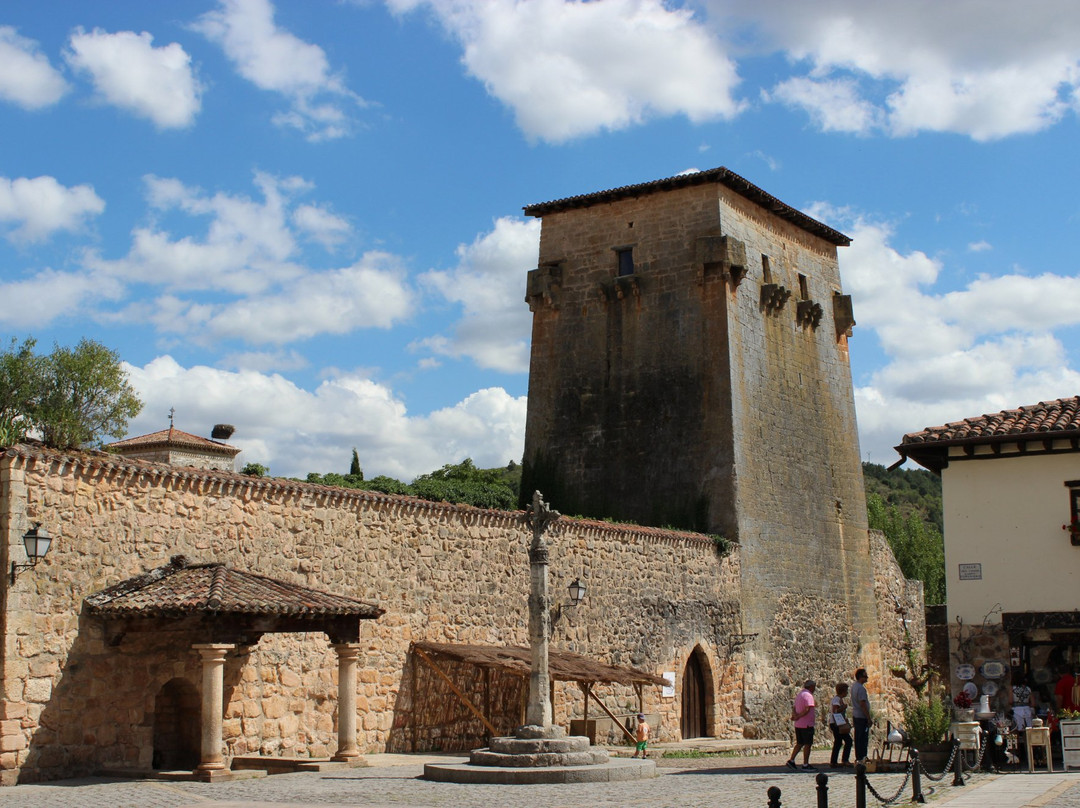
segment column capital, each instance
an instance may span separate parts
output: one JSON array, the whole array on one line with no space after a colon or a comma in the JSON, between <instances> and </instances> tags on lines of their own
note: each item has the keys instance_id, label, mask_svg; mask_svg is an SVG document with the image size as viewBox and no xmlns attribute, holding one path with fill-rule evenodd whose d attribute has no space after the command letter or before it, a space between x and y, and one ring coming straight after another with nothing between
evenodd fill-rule
<instances>
[{"instance_id":1,"label":"column capital","mask_svg":"<svg viewBox=\"0 0 1080 808\"><path fill-rule=\"evenodd\" d=\"M357 642L345 642L341 643L332 643L331 645L339 659L349 659L354 660L358 659L362 648L362 644Z\"/></svg>"},{"instance_id":2,"label":"column capital","mask_svg":"<svg viewBox=\"0 0 1080 808\"><path fill-rule=\"evenodd\" d=\"M191 648L199 653L205 662L218 661L223 661L228 653L236 648L236 644L212 643L198 643L192 644Z\"/></svg>"}]
</instances>

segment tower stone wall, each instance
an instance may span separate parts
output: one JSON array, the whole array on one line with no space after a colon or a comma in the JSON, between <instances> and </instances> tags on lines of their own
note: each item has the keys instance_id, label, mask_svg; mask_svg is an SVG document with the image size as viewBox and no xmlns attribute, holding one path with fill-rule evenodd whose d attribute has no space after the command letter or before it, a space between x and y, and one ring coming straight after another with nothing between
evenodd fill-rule
<instances>
[{"instance_id":1,"label":"tower stone wall","mask_svg":"<svg viewBox=\"0 0 1080 808\"><path fill-rule=\"evenodd\" d=\"M527 296L534 318L523 490L542 489L563 512L720 533L740 543L742 631L763 637L746 658L748 712L779 722L789 706L777 693L822 667L867 667L874 676L881 673L876 604L847 343L853 320L849 299L842 290L836 250L849 239L792 209L723 168L708 172L533 206L525 211L543 219L538 267L530 273ZM826 621L840 630L824 639Z\"/></svg>"}]
</instances>

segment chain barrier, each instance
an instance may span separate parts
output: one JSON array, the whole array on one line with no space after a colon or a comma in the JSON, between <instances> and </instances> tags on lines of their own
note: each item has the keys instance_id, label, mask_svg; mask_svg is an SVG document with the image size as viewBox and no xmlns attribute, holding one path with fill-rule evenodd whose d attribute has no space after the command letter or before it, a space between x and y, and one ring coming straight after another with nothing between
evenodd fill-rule
<instances>
[{"instance_id":1,"label":"chain barrier","mask_svg":"<svg viewBox=\"0 0 1080 808\"><path fill-rule=\"evenodd\" d=\"M960 751L960 745L954 744L949 759L941 773L934 775L927 771L919 760L920 770L923 776L933 782L938 782L944 779L954 765L956 758Z\"/></svg>"},{"instance_id":2,"label":"chain barrier","mask_svg":"<svg viewBox=\"0 0 1080 808\"><path fill-rule=\"evenodd\" d=\"M868 778L866 778L866 788L873 797L878 800L881 805L886 806L894 804L901 796L909 783L915 763L909 760L904 780L897 791L890 797L886 798L881 796L873 787L870 783Z\"/></svg>"}]
</instances>

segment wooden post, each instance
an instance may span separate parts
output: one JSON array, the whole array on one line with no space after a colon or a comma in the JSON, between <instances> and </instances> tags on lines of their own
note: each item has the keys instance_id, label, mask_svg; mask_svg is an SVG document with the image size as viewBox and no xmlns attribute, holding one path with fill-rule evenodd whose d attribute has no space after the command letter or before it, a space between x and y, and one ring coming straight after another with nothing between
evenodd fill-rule
<instances>
[{"instance_id":1,"label":"wooden post","mask_svg":"<svg viewBox=\"0 0 1080 808\"><path fill-rule=\"evenodd\" d=\"M618 719L596 695L590 691L589 695L592 697L601 708L614 722L632 742L636 742L636 738L634 734L629 731L626 726L621 723Z\"/></svg>"},{"instance_id":2,"label":"wooden post","mask_svg":"<svg viewBox=\"0 0 1080 808\"><path fill-rule=\"evenodd\" d=\"M445 672L444 672L431 660L423 650L418 647L414 649L418 657L431 667L448 685L455 694L472 713L478 717L493 736L497 734L495 727L490 723L486 717L456 685Z\"/></svg>"}]
</instances>

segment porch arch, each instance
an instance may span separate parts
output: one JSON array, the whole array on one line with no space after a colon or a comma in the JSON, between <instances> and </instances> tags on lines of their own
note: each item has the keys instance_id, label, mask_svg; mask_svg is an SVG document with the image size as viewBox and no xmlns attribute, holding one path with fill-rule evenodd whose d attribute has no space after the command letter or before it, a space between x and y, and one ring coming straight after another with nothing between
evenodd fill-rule
<instances>
[{"instance_id":1,"label":"porch arch","mask_svg":"<svg viewBox=\"0 0 1080 808\"><path fill-rule=\"evenodd\" d=\"M200 762L200 695L194 684L184 678L179 677L170 680L163 685L155 697L154 714L152 768L159 770L193 770Z\"/></svg>"}]
</instances>

